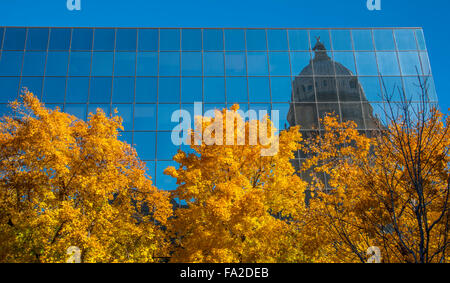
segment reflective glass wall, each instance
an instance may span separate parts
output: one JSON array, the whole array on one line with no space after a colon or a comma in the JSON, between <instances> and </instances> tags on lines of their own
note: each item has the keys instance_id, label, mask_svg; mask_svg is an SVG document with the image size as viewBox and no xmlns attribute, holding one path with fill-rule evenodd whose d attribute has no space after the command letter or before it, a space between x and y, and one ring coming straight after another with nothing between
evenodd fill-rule
<instances>
[{"instance_id":1,"label":"reflective glass wall","mask_svg":"<svg viewBox=\"0 0 450 283\"><path fill-rule=\"evenodd\" d=\"M420 97L417 85L417 75L428 82L430 101L437 101L422 29L412 28L384 29L214 29L78 28L28 28L0 27L0 113L7 111L6 104L18 96L22 87L28 87L49 107L58 107L83 119L100 107L107 113L116 108L124 120L124 131L121 138L136 147L140 157L147 162L149 170L158 187L169 190L175 188L175 180L163 174L163 170L174 163L171 159L178 149L170 140L171 131L179 122L171 122L171 114L179 108L193 112L195 102L203 102L204 111L240 104L242 110L280 110L280 129L299 123L305 133L321 130L317 122L324 112L335 112L345 120L356 120L361 131L373 127L368 117L382 118L386 92L396 101L401 101L398 92L393 92L394 87L404 89L412 102L417 102Z\"/></svg>"}]
</instances>

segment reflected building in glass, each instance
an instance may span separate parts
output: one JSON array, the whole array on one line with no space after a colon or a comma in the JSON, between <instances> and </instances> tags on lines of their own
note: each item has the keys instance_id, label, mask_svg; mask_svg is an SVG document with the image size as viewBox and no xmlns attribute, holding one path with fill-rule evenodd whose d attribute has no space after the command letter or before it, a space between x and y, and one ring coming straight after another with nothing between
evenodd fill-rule
<instances>
[{"instance_id":1,"label":"reflected building in glass","mask_svg":"<svg viewBox=\"0 0 450 283\"><path fill-rule=\"evenodd\" d=\"M325 112L335 112L344 120L354 120L362 132L375 127L373 116L383 121L384 94L383 81L389 91L395 87L405 90L411 103L419 102L420 94L417 85L417 74L428 81L430 102L437 102L424 36L421 28L325 29L201 28L45 28L0 27L0 113L7 113L7 103L17 98L22 87L29 87L49 108L57 107L82 119L99 107L109 114L115 108L123 118L124 131L120 134L122 139L135 146L141 159L146 160L151 175L159 188L170 190L176 187L175 180L163 174L164 168L174 164L172 157L179 148L171 143L171 130L179 123L170 121L174 110L183 109L193 114L195 102L203 102L204 111L216 108L229 107L237 102L243 110L279 110L281 129L300 124L304 134L322 131L318 121ZM392 101L400 101L399 93L393 93ZM298 165L304 156L297 154ZM187 145L180 148L189 151Z\"/></svg>"}]
</instances>

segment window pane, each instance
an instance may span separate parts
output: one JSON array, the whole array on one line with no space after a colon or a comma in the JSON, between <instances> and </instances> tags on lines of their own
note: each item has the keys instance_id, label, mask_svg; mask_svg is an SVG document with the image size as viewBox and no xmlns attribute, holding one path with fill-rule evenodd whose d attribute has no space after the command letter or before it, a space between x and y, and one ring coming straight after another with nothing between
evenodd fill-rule
<instances>
[{"instance_id":1,"label":"window pane","mask_svg":"<svg viewBox=\"0 0 450 283\"><path fill-rule=\"evenodd\" d=\"M181 101L184 102L200 102L203 100L202 97L202 78L196 78L182 77L181 80Z\"/></svg>"},{"instance_id":2,"label":"window pane","mask_svg":"<svg viewBox=\"0 0 450 283\"><path fill-rule=\"evenodd\" d=\"M225 50L236 51L241 51L245 50L245 31L241 29L226 29L224 30L225 42Z\"/></svg>"},{"instance_id":3,"label":"window pane","mask_svg":"<svg viewBox=\"0 0 450 283\"><path fill-rule=\"evenodd\" d=\"M158 49L158 29L138 29L139 34L138 36L139 44L138 49L141 51L157 51Z\"/></svg>"},{"instance_id":4,"label":"window pane","mask_svg":"<svg viewBox=\"0 0 450 283\"><path fill-rule=\"evenodd\" d=\"M291 60L292 75L299 75L304 68L309 65L311 59L311 55L310 52L290 52ZM312 72L310 75L312 76Z\"/></svg>"},{"instance_id":5,"label":"window pane","mask_svg":"<svg viewBox=\"0 0 450 283\"><path fill-rule=\"evenodd\" d=\"M391 29L374 29L373 32L376 50L395 50L395 46L393 37L393 33Z\"/></svg>"},{"instance_id":6,"label":"window pane","mask_svg":"<svg viewBox=\"0 0 450 283\"><path fill-rule=\"evenodd\" d=\"M137 57L137 76L157 76L158 72L158 53L156 52L138 52Z\"/></svg>"},{"instance_id":7,"label":"window pane","mask_svg":"<svg viewBox=\"0 0 450 283\"><path fill-rule=\"evenodd\" d=\"M3 45L3 50L24 50L25 46L26 30L25 28L6 28L6 32L4 37L5 37Z\"/></svg>"},{"instance_id":8,"label":"window pane","mask_svg":"<svg viewBox=\"0 0 450 283\"><path fill-rule=\"evenodd\" d=\"M417 29L415 33L419 49L422 50L426 50L426 45L424 36L423 31L424 30L418 29Z\"/></svg>"},{"instance_id":9,"label":"window pane","mask_svg":"<svg viewBox=\"0 0 450 283\"><path fill-rule=\"evenodd\" d=\"M381 93L380 84L378 77L360 77L359 80L360 83L362 88L361 100L367 100L370 102L380 102L382 101L382 97Z\"/></svg>"},{"instance_id":10,"label":"window pane","mask_svg":"<svg viewBox=\"0 0 450 283\"><path fill-rule=\"evenodd\" d=\"M112 102L115 103L132 103L134 100L134 90L135 80L134 78L124 77L116 77L113 81L113 91Z\"/></svg>"},{"instance_id":11,"label":"window pane","mask_svg":"<svg viewBox=\"0 0 450 283\"><path fill-rule=\"evenodd\" d=\"M353 30L352 32L355 50L374 50L373 46L372 35L371 30Z\"/></svg>"},{"instance_id":12,"label":"window pane","mask_svg":"<svg viewBox=\"0 0 450 283\"><path fill-rule=\"evenodd\" d=\"M378 52L377 54L377 58L380 71L381 75L384 76L395 76L400 75L396 53L394 52Z\"/></svg>"},{"instance_id":13,"label":"window pane","mask_svg":"<svg viewBox=\"0 0 450 283\"><path fill-rule=\"evenodd\" d=\"M117 52L115 53L114 74L116 76L135 76L136 70L136 53L134 52Z\"/></svg>"},{"instance_id":14,"label":"window pane","mask_svg":"<svg viewBox=\"0 0 450 283\"><path fill-rule=\"evenodd\" d=\"M320 42L322 42L325 46L327 50L331 50L330 35L330 34L329 30L325 30L320 29L316 30L310 30L310 38L312 49L316 43L318 38L320 38Z\"/></svg>"},{"instance_id":15,"label":"window pane","mask_svg":"<svg viewBox=\"0 0 450 283\"><path fill-rule=\"evenodd\" d=\"M23 67L22 74L24 76L42 76L44 73L45 66L46 54L45 52L25 52Z\"/></svg>"},{"instance_id":16,"label":"window pane","mask_svg":"<svg viewBox=\"0 0 450 283\"><path fill-rule=\"evenodd\" d=\"M177 104L158 104L158 131L167 130L167 131L171 131L178 123L179 122L171 122L172 113L179 110L181 105ZM169 140L164 142L170 142L170 137Z\"/></svg>"},{"instance_id":17,"label":"window pane","mask_svg":"<svg viewBox=\"0 0 450 283\"><path fill-rule=\"evenodd\" d=\"M403 96L403 90L402 81L401 77L381 77L381 87L383 95L383 99L385 100L388 98L393 102L398 102L402 101L401 97Z\"/></svg>"},{"instance_id":18,"label":"window pane","mask_svg":"<svg viewBox=\"0 0 450 283\"><path fill-rule=\"evenodd\" d=\"M338 101L337 92L337 87L336 82L337 84L335 77L329 76L330 77L323 76L325 77L315 77L316 95L317 101L320 102L333 102ZM347 97L352 94L347 91L344 93L343 91L342 96L343 100L349 100L351 99ZM345 78L341 78L338 82L346 81L346 79Z\"/></svg>"},{"instance_id":19,"label":"window pane","mask_svg":"<svg viewBox=\"0 0 450 283\"><path fill-rule=\"evenodd\" d=\"M101 109L104 113L105 115L109 117L110 115L110 104L89 104L88 107L88 113L96 114L98 109ZM131 145L131 142L130 143Z\"/></svg>"},{"instance_id":20,"label":"window pane","mask_svg":"<svg viewBox=\"0 0 450 283\"><path fill-rule=\"evenodd\" d=\"M18 95L19 87L19 78L17 77L0 77L0 90L1 88L0 102L5 103L7 103L16 99ZM32 91L31 87L29 91Z\"/></svg>"},{"instance_id":21,"label":"window pane","mask_svg":"<svg viewBox=\"0 0 450 283\"><path fill-rule=\"evenodd\" d=\"M71 50L91 50L92 48L93 34L93 30L92 29L82 28L74 28L72 32L72 37Z\"/></svg>"},{"instance_id":22,"label":"window pane","mask_svg":"<svg viewBox=\"0 0 450 283\"><path fill-rule=\"evenodd\" d=\"M332 42L333 46L333 50L345 50L350 51L348 50L353 50L350 30L331 30Z\"/></svg>"},{"instance_id":23,"label":"window pane","mask_svg":"<svg viewBox=\"0 0 450 283\"><path fill-rule=\"evenodd\" d=\"M111 101L112 79L112 78L97 77L93 77L91 78L90 87L90 92L89 101L95 103L110 103Z\"/></svg>"},{"instance_id":24,"label":"window pane","mask_svg":"<svg viewBox=\"0 0 450 283\"><path fill-rule=\"evenodd\" d=\"M158 101L161 102L175 102L175 103L180 101L180 78L166 78L160 77L159 80L159 86L158 92L159 90Z\"/></svg>"},{"instance_id":25,"label":"window pane","mask_svg":"<svg viewBox=\"0 0 450 283\"><path fill-rule=\"evenodd\" d=\"M3 44L4 30L5 30L2 26L0 29L0 49L2 48ZM0 114L1 116L1 112Z\"/></svg>"},{"instance_id":26,"label":"window pane","mask_svg":"<svg viewBox=\"0 0 450 283\"><path fill-rule=\"evenodd\" d=\"M378 75L377 65L375 55L373 52L355 52L356 57L356 61L358 73L360 75Z\"/></svg>"},{"instance_id":27,"label":"window pane","mask_svg":"<svg viewBox=\"0 0 450 283\"><path fill-rule=\"evenodd\" d=\"M204 75L207 76L223 76L224 74L224 56L223 52L204 52Z\"/></svg>"},{"instance_id":28,"label":"window pane","mask_svg":"<svg viewBox=\"0 0 450 283\"><path fill-rule=\"evenodd\" d=\"M420 57L422 65L423 74L426 75L431 75L431 69L429 60L427 52L420 52Z\"/></svg>"},{"instance_id":29,"label":"window pane","mask_svg":"<svg viewBox=\"0 0 450 283\"><path fill-rule=\"evenodd\" d=\"M254 51L262 51L267 50L266 37L266 31L263 29L247 29L246 34L247 50Z\"/></svg>"},{"instance_id":30,"label":"window pane","mask_svg":"<svg viewBox=\"0 0 450 283\"><path fill-rule=\"evenodd\" d=\"M25 87L37 97L41 99L42 92L43 78L41 77L22 77L21 82L20 91L24 87ZM14 81L15 78L7 78L13 81ZM9 91L5 91L6 94ZM4 89L3 87L0 89Z\"/></svg>"},{"instance_id":31,"label":"window pane","mask_svg":"<svg viewBox=\"0 0 450 283\"><path fill-rule=\"evenodd\" d=\"M112 75L113 65L113 53L111 52L95 52L93 53L92 64L92 75L95 76L110 76Z\"/></svg>"},{"instance_id":32,"label":"window pane","mask_svg":"<svg viewBox=\"0 0 450 283\"><path fill-rule=\"evenodd\" d=\"M227 102L228 104L237 103L243 103L241 102L247 103L248 101L247 88L247 78L245 77L227 77L226 80L226 96Z\"/></svg>"},{"instance_id":33,"label":"window pane","mask_svg":"<svg viewBox=\"0 0 450 283\"><path fill-rule=\"evenodd\" d=\"M135 147L137 151L139 158L143 160L154 160L155 158L156 140L156 133L152 132L135 132L133 136Z\"/></svg>"},{"instance_id":34,"label":"window pane","mask_svg":"<svg viewBox=\"0 0 450 283\"><path fill-rule=\"evenodd\" d=\"M335 62L338 63L342 64L345 68L349 69L352 73L352 74L356 74L356 72L354 56L353 52L334 52L334 54L333 54ZM337 73L336 76L342 75L341 73Z\"/></svg>"},{"instance_id":35,"label":"window pane","mask_svg":"<svg viewBox=\"0 0 450 283\"><path fill-rule=\"evenodd\" d=\"M216 51L223 50L223 34L222 29L204 29L203 32L203 49L206 51Z\"/></svg>"},{"instance_id":36,"label":"window pane","mask_svg":"<svg viewBox=\"0 0 450 283\"><path fill-rule=\"evenodd\" d=\"M417 48L416 46L416 42L414 34L414 30L408 29L398 29L394 31L394 32L398 50L416 50Z\"/></svg>"},{"instance_id":37,"label":"window pane","mask_svg":"<svg viewBox=\"0 0 450 283\"><path fill-rule=\"evenodd\" d=\"M65 112L76 117L76 118L84 120L86 119L87 109L87 108L86 104L66 104L64 108L64 112Z\"/></svg>"},{"instance_id":38,"label":"window pane","mask_svg":"<svg viewBox=\"0 0 450 283\"><path fill-rule=\"evenodd\" d=\"M139 131L156 130L156 104L135 104L134 115L134 129L135 131Z\"/></svg>"},{"instance_id":39,"label":"window pane","mask_svg":"<svg viewBox=\"0 0 450 283\"><path fill-rule=\"evenodd\" d=\"M23 55L23 51L3 51L0 58L0 75L13 76L19 76L22 68Z\"/></svg>"},{"instance_id":40,"label":"window pane","mask_svg":"<svg viewBox=\"0 0 450 283\"><path fill-rule=\"evenodd\" d=\"M267 76L268 74L268 64L267 57L266 53L258 52L248 52L247 54L248 68L248 75L251 76Z\"/></svg>"},{"instance_id":41,"label":"window pane","mask_svg":"<svg viewBox=\"0 0 450 283\"><path fill-rule=\"evenodd\" d=\"M289 53L287 52L269 52L269 61L270 75L273 76L290 76L290 68Z\"/></svg>"},{"instance_id":42,"label":"window pane","mask_svg":"<svg viewBox=\"0 0 450 283\"><path fill-rule=\"evenodd\" d=\"M201 76L202 74L202 53L200 52L182 52L182 76Z\"/></svg>"},{"instance_id":43,"label":"window pane","mask_svg":"<svg viewBox=\"0 0 450 283\"><path fill-rule=\"evenodd\" d=\"M182 29L182 50L185 51L201 51L202 49L202 30L200 29Z\"/></svg>"},{"instance_id":44,"label":"window pane","mask_svg":"<svg viewBox=\"0 0 450 283\"><path fill-rule=\"evenodd\" d=\"M356 123L358 128L361 129L365 127L362 112L362 107L361 103L341 103L342 120L345 121L353 121Z\"/></svg>"},{"instance_id":45,"label":"window pane","mask_svg":"<svg viewBox=\"0 0 450 283\"><path fill-rule=\"evenodd\" d=\"M110 51L114 50L115 40L115 30L113 29L95 29L94 44L94 50L99 51Z\"/></svg>"},{"instance_id":46,"label":"window pane","mask_svg":"<svg viewBox=\"0 0 450 283\"><path fill-rule=\"evenodd\" d=\"M269 78L267 77L248 77L249 97L249 101L252 102L270 102L270 93Z\"/></svg>"},{"instance_id":47,"label":"window pane","mask_svg":"<svg viewBox=\"0 0 450 283\"><path fill-rule=\"evenodd\" d=\"M180 50L180 33L179 29L160 29L160 50L165 51L176 51Z\"/></svg>"},{"instance_id":48,"label":"window pane","mask_svg":"<svg viewBox=\"0 0 450 283\"><path fill-rule=\"evenodd\" d=\"M288 30L289 42L290 51L291 50L301 51L306 50L310 50L309 38L307 30Z\"/></svg>"},{"instance_id":49,"label":"window pane","mask_svg":"<svg viewBox=\"0 0 450 283\"><path fill-rule=\"evenodd\" d=\"M66 78L64 77L46 77L44 82L43 101L47 103L63 103L65 98Z\"/></svg>"},{"instance_id":50,"label":"window pane","mask_svg":"<svg viewBox=\"0 0 450 283\"><path fill-rule=\"evenodd\" d=\"M297 102L313 102L316 100L315 97L314 82L313 77L308 77L301 76L293 78L293 93L294 95L293 100Z\"/></svg>"},{"instance_id":51,"label":"window pane","mask_svg":"<svg viewBox=\"0 0 450 283\"><path fill-rule=\"evenodd\" d=\"M295 121L294 125L300 125L302 129L313 129L313 128L317 129L318 125L317 106L317 104L313 103L296 103L294 107L294 111L295 115L291 119Z\"/></svg>"},{"instance_id":52,"label":"window pane","mask_svg":"<svg viewBox=\"0 0 450 283\"><path fill-rule=\"evenodd\" d=\"M210 102L225 103L225 88L224 79L225 78L222 77L218 78L204 78L204 98L205 102Z\"/></svg>"},{"instance_id":53,"label":"window pane","mask_svg":"<svg viewBox=\"0 0 450 283\"><path fill-rule=\"evenodd\" d=\"M91 52L71 52L70 55L69 76L89 76L90 72L91 62Z\"/></svg>"},{"instance_id":54,"label":"window pane","mask_svg":"<svg viewBox=\"0 0 450 283\"><path fill-rule=\"evenodd\" d=\"M406 97L407 101L421 101L422 95L423 95L422 90L420 86L421 82L423 84L424 80L423 82L422 78L420 83L417 77L403 77L403 79L405 90Z\"/></svg>"},{"instance_id":55,"label":"window pane","mask_svg":"<svg viewBox=\"0 0 450 283\"><path fill-rule=\"evenodd\" d=\"M239 76L246 75L246 62L245 53L243 52L227 52L225 56L226 60L226 75L229 76Z\"/></svg>"},{"instance_id":56,"label":"window pane","mask_svg":"<svg viewBox=\"0 0 450 283\"><path fill-rule=\"evenodd\" d=\"M156 186L161 189L166 190L174 190L177 188L176 179L170 176L168 176L164 174L164 170L169 166L177 166L176 162L170 161L159 161L157 162L156 173Z\"/></svg>"},{"instance_id":57,"label":"window pane","mask_svg":"<svg viewBox=\"0 0 450 283\"><path fill-rule=\"evenodd\" d=\"M68 52L50 51L49 51L47 55L46 71L46 75L49 76L64 76L67 74L68 64L69 59Z\"/></svg>"},{"instance_id":58,"label":"window pane","mask_svg":"<svg viewBox=\"0 0 450 283\"><path fill-rule=\"evenodd\" d=\"M124 130L125 131L130 131L132 130L133 122L133 105L131 104L115 104L117 105L112 105L112 109L117 109L118 113L116 114L121 117L122 117L123 121L122 126L123 124Z\"/></svg>"},{"instance_id":59,"label":"window pane","mask_svg":"<svg viewBox=\"0 0 450 283\"><path fill-rule=\"evenodd\" d=\"M410 75L414 76L422 74L421 73L421 67L419 59L418 54L417 52L399 52L398 54L399 56L400 64L402 72L402 75Z\"/></svg>"},{"instance_id":60,"label":"window pane","mask_svg":"<svg viewBox=\"0 0 450 283\"><path fill-rule=\"evenodd\" d=\"M71 29L65 28L52 28L50 32L49 50L69 50L70 45L71 33Z\"/></svg>"},{"instance_id":61,"label":"window pane","mask_svg":"<svg viewBox=\"0 0 450 283\"><path fill-rule=\"evenodd\" d=\"M270 79L271 83L270 85L271 89L271 93L272 101L275 102L290 102L291 98L292 86L290 77L271 77Z\"/></svg>"},{"instance_id":62,"label":"window pane","mask_svg":"<svg viewBox=\"0 0 450 283\"><path fill-rule=\"evenodd\" d=\"M116 34L116 50L119 51L136 51L137 37L137 30L135 29L126 29L118 28Z\"/></svg>"},{"instance_id":63,"label":"window pane","mask_svg":"<svg viewBox=\"0 0 450 283\"><path fill-rule=\"evenodd\" d=\"M171 132L158 132L157 137L157 159L160 160L171 160L176 153L179 148L179 147L174 145L171 140Z\"/></svg>"},{"instance_id":64,"label":"window pane","mask_svg":"<svg viewBox=\"0 0 450 283\"><path fill-rule=\"evenodd\" d=\"M180 74L180 55L177 51L177 53L173 52L160 52L159 55L159 75L162 76L179 76Z\"/></svg>"},{"instance_id":65,"label":"window pane","mask_svg":"<svg viewBox=\"0 0 450 283\"><path fill-rule=\"evenodd\" d=\"M67 81L66 103L86 103L88 99L89 89L89 78L87 77L69 77Z\"/></svg>"},{"instance_id":66,"label":"window pane","mask_svg":"<svg viewBox=\"0 0 450 283\"><path fill-rule=\"evenodd\" d=\"M27 45L26 49L29 50L40 50L42 51L47 50L48 41L49 33L49 29L45 28L29 28L28 30L27 41ZM1 45L1 41L0 39L0 43Z\"/></svg>"},{"instance_id":67,"label":"window pane","mask_svg":"<svg viewBox=\"0 0 450 283\"><path fill-rule=\"evenodd\" d=\"M136 78L136 103L155 102L157 101L157 78Z\"/></svg>"},{"instance_id":68,"label":"window pane","mask_svg":"<svg viewBox=\"0 0 450 283\"><path fill-rule=\"evenodd\" d=\"M287 34L285 29L268 29L267 32L268 40L268 44L269 50L288 50Z\"/></svg>"}]
</instances>

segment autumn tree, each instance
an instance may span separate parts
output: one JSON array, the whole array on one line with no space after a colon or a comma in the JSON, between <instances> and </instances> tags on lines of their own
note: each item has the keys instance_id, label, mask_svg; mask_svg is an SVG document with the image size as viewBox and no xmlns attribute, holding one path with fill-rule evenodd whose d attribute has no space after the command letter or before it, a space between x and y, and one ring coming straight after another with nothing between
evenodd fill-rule
<instances>
[{"instance_id":1,"label":"autumn tree","mask_svg":"<svg viewBox=\"0 0 450 283\"><path fill-rule=\"evenodd\" d=\"M403 92L403 101L396 105L388 98L386 114L388 123L372 133L371 137L358 132L354 122L340 122L336 116L326 116L323 120L324 134L311 139L306 147L310 155L303 168L307 170L313 168L314 172L326 173L329 177L328 186L316 177L311 186L317 192L306 213L310 229L305 231L304 239L310 239L316 248L310 251L317 261L336 262L366 262L371 255L367 253L369 247L374 246L380 249L383 262L412 262L417 263L446 262L450 261L449 242L449 148L450 144L449 119L428 103L428 94L426 82L420 81L421 101L417 106L409 103L410 99Z\"/></svg>"},{"instance_id":2,"label":"autumn tree","mask_svg":"<svg viewBox=\"0 0 450 283\"><path fill-rule=\"evenodd\" d=\"M231 109L216 110L214 118L196 117L196 131L190 133L192 153L180 151L173 158L180 166L167 168L165 173L177 179L178 188L173 192L173 197L186 204L175 211L175 216L169 223L169 229L175 245L171 261L176 262L297 262L306 260L299 250L298 231L292 221L297 218L304 206L304 193L305 183L296 175L290 160L294 158L294 152L300 148L301 135L297 127L281 132L279 136L274 134L275 129L269 118L258 120L244 121L243 116L238 114L238 106L234 105ZM252 134L266 132L270 142L279 142L277 154L263 156L262 151L269 148L269 143L259 141L252 143ZM208 142L207 137L198 138L199 132L216 139L215 143ZM216 123L224 126L210 130Z\"/></svg>"},{"instance_id":3,"label":"autumn tree","mask_svg":"<svg viewBox=\"0 0 450 283\"><path fill-rule=\"evenodd\" d=\"M154 257L165 253L166 244L160 226L165 224L171 213L168 194L155 188L150 179L145 173L145 165L140 160L131 146L119 140L121 125L121 118L117 116L107 118L101 109L84 121L58 110L48 110L32 93L25 91L21 102L16 101L11 104L13 114L2 118L0 125L0 262L65 262L68 257L66 251L71 245L81 249L81 262L154 262Z\"/></svg>"}]
</instances>

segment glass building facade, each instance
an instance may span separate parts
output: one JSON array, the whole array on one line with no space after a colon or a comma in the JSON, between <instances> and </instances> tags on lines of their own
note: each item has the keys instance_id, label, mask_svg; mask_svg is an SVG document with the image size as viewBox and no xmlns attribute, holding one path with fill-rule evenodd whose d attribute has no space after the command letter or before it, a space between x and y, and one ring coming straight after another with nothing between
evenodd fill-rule
<instances>
[{"instance_id":1,"label":"glass building facade","mask_svg":"<svg viewBox=\"0 0 450 283\"><path fill-rule=\"evenodd\" d=\"M194 102L203 102L204 111L216 108L220 109L238 103L243 110L279 110L281 130L300 123L305 134L320 131L319 119L326 112L335 112L344 120L355 120L361 131L369 130L375 126L374 119L383 119L385 89L391 92L393 101L401 101L400 94L390 91L395 88L404 89L413 104L421 99L416 79L418 75L428 82L430 102L437 102L423 31L419 28L325 29L261 29L195 28L40 28L0 27L0 115L7 111L7 103L17 98L23 86L36 94L50 108L57 107L82 119L99 107L109 114L115 107L124 120L121 138L135 146L141 159L146 161L150 174L159 188L170 190L176 187L175 180L163 174L163 170L174 163L171 159L179 147L173 145L170 138L172 129L179 122L171 122L171 114L178 109L185 109L193 114ZM298 163L304 157L298 153ZM187 146L181 145L182 150L188 150Z\"/></svg>"}]
</instances>

